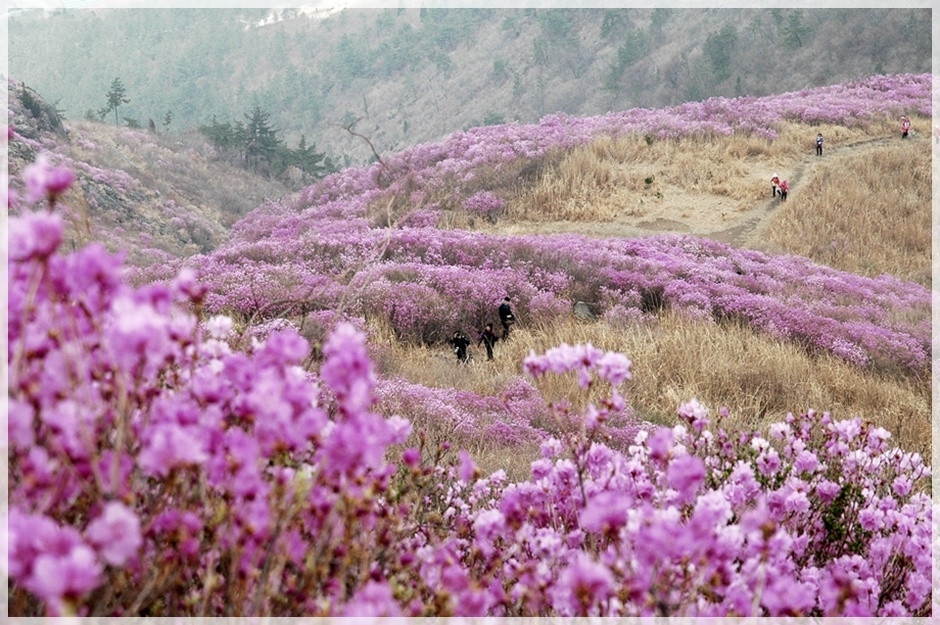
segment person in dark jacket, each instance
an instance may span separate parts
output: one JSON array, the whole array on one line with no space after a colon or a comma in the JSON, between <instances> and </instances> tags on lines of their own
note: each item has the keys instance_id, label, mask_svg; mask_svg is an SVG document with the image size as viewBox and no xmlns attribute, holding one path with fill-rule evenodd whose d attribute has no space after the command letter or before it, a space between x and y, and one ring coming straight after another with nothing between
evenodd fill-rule
<instances>
[{"instance_id":1,"label":"person in dark jacket","mask_svg":"<svg viewBox=\"0 0 940 625\"><path fill-rule=\"evenodd\" d=\"M493 329L493 324L489 322L479 336L478 345L482 344L485 346L488 360L494 360L493 349L498 337Z\"/></svg>"},{"instance_id":2,"label":"person in dark jacket","mask_svg":"<svg viewBox=\"0 0 940 625\"><path fill-rule=\"evenodd\" d=\"M457 358L459 362L466 363L469 359L468 348L471 342L469 338L459 330L454 332L453 338L448 341L453 347Z\"/></svg>"},{"instance_id":3,"label":"person in dark jacket","mask_svg":"<svg viewBox=\"0 0 940 625\"><path fill-rule=\"evenodd\" d=\"M515 322L515 318L511 309L509 296L506 296L498 309L499 318L504 331L502 335L503 340L508 339L511 325Z\"/></svg>"}]
</instances>

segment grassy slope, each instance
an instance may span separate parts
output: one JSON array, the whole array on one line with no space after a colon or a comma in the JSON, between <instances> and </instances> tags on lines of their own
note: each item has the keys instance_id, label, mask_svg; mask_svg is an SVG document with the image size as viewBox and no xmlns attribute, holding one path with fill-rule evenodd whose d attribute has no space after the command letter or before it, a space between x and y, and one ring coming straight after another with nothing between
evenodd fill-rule
<instances>
[{"instance_id":1,"label":"grassy slope","mask_svg":"<svg viewBox=\"0 0 940 625\"><path fill-rule=\"evenodd\" d=\"M840 269L871 276L887 273L929 286L931 271L931 212L930 143L927 120L916 120L921 131L903 143L892 126L876 126L864 131L823 127L828 143L823 157L817 160L811 145L818 127L790 125L778 141L759 149L747 139L684 140L677 146L647 146L645 142L627 139L614 146L610 141L574 151L529 186L519 189L508 216L495 225L478 222L454 225L507 233L575 231L596 236L637 236L666 227L778 253L798 254ZM889 429L899 445L930 457L930 381L866 372L828 357L812 356L797 346L779 343L740 326L723 326L665 315L649 326L614 327L602 322L567 321L551 327L526 327L524 321L510 342L498 344L496 361L484 362L481 350L470 367L459 367L447 349L417 348L386 341L379 351L382 372L434 387L455 387L483 394L498 394L521 369L521 362L531 348L539 352L561 343L590 342L599 347L624 353L633 360L634 376L625 391L637 414L655 423L672 425L678 404L695 396L716 416L721 405L730 408L729 427L757 428L783 418L787 412L831 411L837 419L859 415ZM502 468L523 476L537 449L503 449L497 441L465 441L487 471ZM768 171L790 172L791 194L786 204L770 200ZM551 396L569 396L570 387L562 380L543 390ZM664 195L662 199L643 182L652 171ZM537 213L521 209L537 205Z\"/></svg>"},{"instance_id":2,"label":"grassy slope","mask_svg":"<svg viewBox=\"0 0 940 625\"><path fill-rule=\"evenodd\" d=\"M38 152L52 152L57 163L70 167L77 172L77 182L63 198L70 218L67 245L70 250L93 240L101 242L112 251L125 250L129 264L142 266L211 250L225 237L230 226L268 198L276 199L289 193L288 186L214 158L214 149L199 135L173 136L85 121L65 123L66 132L51 132L22 105L18 86L9 92L10 125L20 134L33 140L13 142L9 156L9 172L15 186L19 174ZM47 107L37 93L35 99Z\"/></svg>"}]
</instances>

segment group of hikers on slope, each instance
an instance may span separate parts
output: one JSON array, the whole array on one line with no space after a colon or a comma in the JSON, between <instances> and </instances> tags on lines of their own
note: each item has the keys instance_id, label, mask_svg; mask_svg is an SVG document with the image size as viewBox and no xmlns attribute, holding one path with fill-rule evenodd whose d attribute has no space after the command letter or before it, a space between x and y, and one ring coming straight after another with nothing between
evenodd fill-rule
<instances>
[{"instance_id":1,"label":"group of hikers on slope","mask_svg":"<svg viewBox=\"0 0 940 625\"><path fill-rule=\"evenodd\" d=\"M515 323L515 318L510 305L510 297L506 296L498 308L498 314L503 331L501 337L496 334L493 327L493 323L487 323L483 330L478 335L477 345L484 345L487 353L487 360L494 360L494 346L499 339L508 340L511 326ZM453 348L458 361L464 363L469 362L471 357L468 350L472 341L460 330L456 330L448 342Z\"/></svg>"},{"instance_id":2,"label":"group of hikers on slope","mask_svg":"<svg viewBox=\"0 0 940 625\"><path fill-rule=\"evenodd\" d=\"M782 201L786 201L789 191L789 185L787 180L780 178L776 173L771 176L772 190L772 196L775 197L779 194ZM910 119L906 116L901 116L900 120L901 128L901 138L904 139L908 138L911 126ZM824 140L822 133L818 133L815 140L816 156L822 156Z\"/></svg>"},{"instance_id":3,"label":"group of hikers on slope","mask_svg":"<svg viewBox=\"0 0 940 625\"><path fill-rule=\"evenodd\" d=\"M498 316L503 329L501 337L496 334L493 327L493 323L487 323L483 330L478 335L477 345L484 345L487 353L487 360L494 360L494 346L499 339L508 340L511 326L515 323L515 317L510 306L510 297L506 296L498 308ZM460 330L456 330L448 342L453 348L458 362L465 363L471 359L469 348L471 344L470 338ZM782 179L775 173L771 178L773 198L780 194L781 201L786 201L789 191L789 185L787 179ZM911 123L907 116L901 116L901 138L906 139L909 135ZM822 156L824 140L822 133L818 133L815 140L816 156Z\"/></svg>"}]
</instances>

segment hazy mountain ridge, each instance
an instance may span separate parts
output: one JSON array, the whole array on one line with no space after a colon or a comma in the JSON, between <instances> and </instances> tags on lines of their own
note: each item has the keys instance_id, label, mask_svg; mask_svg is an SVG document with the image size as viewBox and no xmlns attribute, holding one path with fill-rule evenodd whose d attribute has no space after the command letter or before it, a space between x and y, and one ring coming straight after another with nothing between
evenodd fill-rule
<instances>
[{"instance_id":1,"label":"hazy mountain ridge","mask_svg":"<svg viewBox=\"0 0 940 625\"><path fill-rule=\"evenodd\" d=\"M281 11L279 21L245 30L248 23L264 23L271 15L267 9L149 10L63 10L38 21L33 13L10 20L10 71L76 119L104 104L108 83L116 76L123 78L130 101L120 113L145 124L172 112L171 134L218 118L238 120L256 104L269 109L282 137L294 146L302 133L321 150L359 163L375 156L367 142L345 130L344 126L370 139L378 154L386 154L472 126L507 121L531 122L553 112L588 115L639 107L657 108L713 96L766 95L834 83L879 73L921 72L930 70L930 28L929 9L810 9L806 10L676 9L348 10L325 17ZM42 58L18 51L45 49Z\"/></svg>"}]
</instances>

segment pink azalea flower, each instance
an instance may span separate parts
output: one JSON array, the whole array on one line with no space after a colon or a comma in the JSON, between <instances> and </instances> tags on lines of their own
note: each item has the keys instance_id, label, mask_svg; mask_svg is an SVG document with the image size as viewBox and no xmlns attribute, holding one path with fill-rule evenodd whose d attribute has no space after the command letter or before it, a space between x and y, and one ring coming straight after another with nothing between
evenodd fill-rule
<instances>
[{"instance_id":1,"label":"pink azalea flower","mask_svg":"<svg viewBox=\"0 0 940 625\"><path fill-rule=\"evenodd\" d=\"M612 594L615 580L610 570L605 566L595 561L588 554L578 551L568 565L560 574L552 592L554 608L561 616L584 616L599 615L599 604L608 600Z\"/></svg>"},{"instance_id":2,"label":"pink azalea flower","mask_svg":"<svg viewBox=\"0 0 940 625\"><path fill-rule=\"evenodd\" d=\"M374 400L373 393L375 378L366 350L364 334L348 323L342 323L333 330L323 347L325 361L320 370L320 376L336 395L343 409L350 415L371 409Z\"/></svg>"},{"instance_id":3,"label":"pink azalea flower","mask_svg":"<svg viewBox=\"0 0 940 625\"><path fill-rule=\"evenodd\" d=\"M703 461L696 456L688 455L680 455L672 460L667 467L667 477L669 486L677 491L681 502L688 502L693 498L704 480L705 468Z\"/></svg>"},{"instance_id":4,"label":"pink azalea flower","mask_svg":"<svg viewBox=\"0 0 940 625\"><path fill-rule=\"evenodd\" d=\"M458 476L461 481L468 483L472 481L477 473L477 468L470 454L465 450L461 449L458 453L459 461Z\"/></svg>"},{"instance_id":5,"label":"pink azalea flower","mask_svg":"<svg viewBox=\"0 0 940 625\"><path fill-rule=\"evenodd\" d=\"M905 475L900 475L895 478L892 484L892 489L898 497L904 497L911 493L912 487L911 481L909 477Z\"/></svg>"},{"instance_id":6,"label":"pink azalea flower","mask_svg":"<svg viewBox=\"0 0 940 625\"><path fill-rule=\"evenodd\" d=\"M680 405L678 411L679 415L687 421L697 431L701 431L708 425L709 421L707 417L708 411L706 407L699 403L697 399L694 398Z\"/></svg>"},{"instance_id":7,"label":"pink azalea flower","mask_svg":"<svg viewBox=\"0 0 940 625\"><path fill-rule=\"evenodd\" d=\"M787 575L776 576L770 580L760 598L761 605L767 610L769 616L798 616L807 615L815 605L815 594L811 584L798 582Z\"/></svg>"},{"instance_id":8,"label":"pink azalea flower","mask_svg":"<svg viewBox=\"0 0 940 625\"><path fill-rule=\"evenodd\" d=\"M633 499L625 493L614 491L604 491L591 497L588 501L587 505L581 512L579 517L581 526L588 531L598 533L616 532L626 524Z\"/></svg>"},{"instance_id":9,"label":"pink azalea flower","mask_svg":"<svg viewBox=\"0 0 940 625\"><path fill-rule=\"evenodd\" d=\"M113 501L106 504L102 513L90 523L85 532L86 537L89 541L98 551L106 562L115 566L122 566L136 554L142 543L140 521L136 514L123 504Z\"/></svg>"},{"instance_id":10,"label":"pink azalea flower","mask_svg":"<svg viewBox=\"0 0 940 625\"><path fill-rule=\"evenodd\" d=\"M171 469L177 466L200 464L206 461L209 457L205 449L205 445L196 428L181 426L175 423L161 423L153 426L146 431L144 436L143 447L138 457L138 462L147 474L163 476L168 475Z\"/></svg>"},{"instance_id":11,"label":"pink azalea flower","mask_svg":"<svg viewBox=\"0 0 940 625\"><path fill-rule=\"evenodd\" d=\"M402 461L408 468L414 468L418 466L420 462L420 451L415 448L406 448L402 454Z\"/></svg>"},{"instance_id":12,"label":"pink azalea flower","mask_svg":"<svg viewBox=\"0 0 940 625\"><path fill-rule=\"evenodd\" d=\"M34 162L24 168L23 176L27 191L27 200L31 203L47 197L52 201L70 187L75 178L74 173L68 168L51 166L48 154L40 153Z\"/></svg>"},{"instance_id":13,"label":"pink azalea flower","mask_svg":"<svg viewBox=\"0 0 940 625\"><path fill-rule=\"evenodd\" d=\"M387 582L369 581L357 591L349 601L340 611L340 616L345 617L397 617L404 616L401 607L395 600L390 587Z\"/></svg>"},{"instance_id":14,"label":"pink azalea flower","mask_svg":"<svg viewBox=\"0 0 940 625\"><path fill-rule=\"evenodd\" d=\"M26 213L19 217L10 219L8 239L10 260L15 261L41 260L48 257L57 250L63 239L64 224L61 217L57 214L48 212Z\"/></svg>"}]
</instances>

